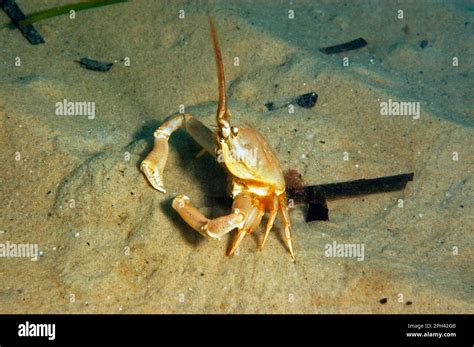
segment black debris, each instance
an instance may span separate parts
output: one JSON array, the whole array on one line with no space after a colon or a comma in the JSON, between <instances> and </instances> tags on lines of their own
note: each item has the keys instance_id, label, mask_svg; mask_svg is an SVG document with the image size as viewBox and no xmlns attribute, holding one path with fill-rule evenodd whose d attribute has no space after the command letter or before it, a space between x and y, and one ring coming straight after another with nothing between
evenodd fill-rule
<instances>
[{"instance_id":1,"label":"black debris","mask_svg":"<svg viewBox=\"0 0 474 347\"><path fill-rule=\"evenodd\" d=\"M382 298L379 302L382 304L386 304L388 300L387 298Z\"/></svg>"},{"instance_id":2,"label":"black debris","mask_svg":"<svg viewBox=\"0 0 474 347\"><path fill-rule=\"evenodd\" d=\"M321 52L327 54L334 54L357 49L361 48L367 45L367 41L363 38L359 38L352 41L342 44L323 48L319 48Z\"/></svg>"},{"instance_id":3,"label":"black debris","mask_svg":"<svg viewBox=\"0 0 474 347\"><path fill-rule=\"evenodd\" d=\"M413 172L408 174L403 174L391 176L387 176L371 179L362 179L353 181L329 184L323 185L321 186L324 190L328 198L332 198L354 196L377 193L395 191L404 189L408 181L412 181L414 176Z\"/></svg>"},{"instance_id":4,"label":"black debris","mask_svg":"<svg viewBox=\"0 0 474 347\"><path fill-rule=\"evenodd\" d=\"M45 42L43 38L39 33L33 26L34 25L29 25L22 27L19 24L20 21L26 18L26 17L16 3L15 0L0 0L0 4L5 12L12 21L15 27L19 29L24 37L33 45L41 44Z\"/></svg>"},{"instance_id":5,"label":"black debris","mask_svg":"<svg viewBox=\"0 0 474 347\"><path fill-rule=\"evenodd\" d=\"M318 185L306 186L302 188L287 188L287 193L288 199L292 199L297 204L308 204L308 214L305 220L308 222L316 220L329 220L326 199L332 199L357 196L378 193L395 191L404 189L408 181L412 181L414 176L413 172L407 174L403 174L391 176L387 176L371 179L363 179L345 182L334 183Z\"/></svg>"},{"instance_id":6,"label":"black debris","mask_svg":"<svg viewBox=\"0 0 474 347\"><path fill-rule=\"evenodd\" d=\"M78 61L75 62L77 62L83 67L90 70L104 72L109 71L113 63L106 63L98 61L88 58L82 58Z\"/></svg>"},{"instance_id":7,"label":"black debris","mask_svg":"<svg viewBox=\"0 0 474 347\"><path fill-rule=\"evenodd\" d=\"M295 99L294 102L298 105L304 108L309 108L313 107L316 103L318 96L315 92L311 92L311 93L304 94Z\"/></svg>"},{"instance_id":8,"label":"black debris","mask_svg":"<svg viewBox=\"0 0 474 347\"><path fill-rule=\"evenodd\" d=\"M420 42L420 46L423 50L423 48L427 47L428 43L429 43L428 40L423 40Z\"/></svg>"},{"instance_id":9,"label":"black debris","mask_svg":"<svg viewBox=\"0 0 474 347\"><path fill-rule=\"evenodd\" d=\"M326 196L324 190L316 188L312 190L311 196L309 197L310 201L308 206L308 210L305 221L307 222L318 221L329 221L328 210L326 200Z\"/></svg>"},{"instance_id":10,"label":"black debris","mask_svg":"<svg viewBox=\"0 0 474 347\"><path fill-rule=\"evenodd\" d=\"M268 111L273 111L274 109L274 104L273 102L269 102L265 104L266 107Z\"/></svg>"},{"instance_id":11,"label":"black debris","mask_svg":"<svg viewBox=\"0 0 474 347\"><path fill-rule=\"evenodd\" d=\"M406 305L412 305L413 302L412 301L408 301L407 300Z\"/></svg>"},{"instance_id":12,"label":"black debris","mask_svg":"<svg viewBox=\"0 0 474 347\"><path fill-rule=\"evenodd\" d=\"M288 107L289 105L293 105L295 104L301 107L306 108L311 108L316 104L318 96L317 92L312 92L288 99L284 101L274 101L276 102L270 101L264 104L268 111L272 111Z\"/></svg>"},{"instance_id":13,"label":"black debris","mask_svg":"<svg viewBox=\"0 0 474 347\"><path fill-rule=\"evenodd\" d=\"M357 196L369 194L395 191L404 189L408 181L412 181L414 176L413 172L408 174L403 174L391 176L387 176L370 179L363 179L345 182L308 186L304 187L305 193L305 201L299 201L302 202L311 202L308 198L312 193L314 189L323 189L328 200L331 199L344 197ZM289 190L288 195L291 197L293 193Z\"/></svg>"}]
</instances>

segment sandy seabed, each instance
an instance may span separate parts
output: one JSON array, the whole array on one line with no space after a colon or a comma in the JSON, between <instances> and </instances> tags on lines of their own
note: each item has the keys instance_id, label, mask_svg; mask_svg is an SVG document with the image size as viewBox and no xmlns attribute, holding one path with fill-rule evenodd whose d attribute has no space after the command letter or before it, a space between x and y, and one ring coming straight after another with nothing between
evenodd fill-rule
<instances>
[{"instance_id":1,"label":"sandy seabed","mask_svg":"<svg viewBox=\"0 0 474 347\"><path fill-rule=\"evenodd\" d=\"M0 313L199 313L474 313L473 160L473 19L474 7L470 1L441 2L435 1L297 1L292 5L285 1L198 1L135 1L76 13L75 20L63 15L34 24L47 43L33 47L10 25L7 15L0 14L0 136L2 169L0 173L0 244L36 244L41 255L36 262L28 258L0 257ZM165 172L166 195L153 190L138 167L152 146L154 128L181 106L205 123L213 126L217 95L217 78L207 18L209 12L215 20L222 48L231 111L236 124L249 123L266 137L285 169L297 169L310 185L414 172L414 179L403 191L329 201L330 221L305 223L305 207L298 206L291 211L296 261L292 262L282 240L282 226L279 220L262 253L258 248L263 230L243 240L237 256L224 256L234 233L219 241L207 241L186 225L171 207L172 197L184 193L210 218L225 214L227 209L218 202L226 187L226 175L210 156L196 157L201 148L182 130L171 137L169 158ZM95 102L95 117L56 115L56 103L65 100ZM267 111L266 102L280 103L313 90L319 95L315 107ZM382 115L380 103L389 101L420 102L420 117ZM332 243L364 245L364 257L326 257L325 246ZM321 53L319 48L346 42L362 36L369 44L362 49L331 55ZM116 63L106 73L84 70L75 61L85 57ZM17 1L26 14L69 1ZM179 19L179 10L185 10L185 19ZM291 8L295 19L287 18Z\"/></svg>"}]
</instances>

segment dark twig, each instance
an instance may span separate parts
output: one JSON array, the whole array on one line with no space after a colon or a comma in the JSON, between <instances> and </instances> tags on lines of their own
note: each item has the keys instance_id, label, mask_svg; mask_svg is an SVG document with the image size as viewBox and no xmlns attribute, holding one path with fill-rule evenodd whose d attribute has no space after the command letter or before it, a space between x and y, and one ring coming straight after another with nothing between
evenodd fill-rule
<instances>
[{"instance_id":1,"label":"dark twig","mask_svg":"<svg viewBox=\"0 0 474 347\"><path fill-rule=\"evenodd\" d=\"M363 179L352 181L308 186L293 188L287 188L287 195L289 199L293 199L295 204L309 204L308 213L306 220L307 222L317 220L328 220L328 212L326 200L351 197L377 193L396 191L404 189L408 181L413 181L414 173L403 174L369 179Z\"/></svg>"},{"instance_id":2,"label":"dark twig","mask_svg":"<svg viewBox=\"0 0 474 347\"><path fill-rule=\"evenodd\" d=\"M20 26L19 22L25 19L25 16L14 0L4 0L0 2L4 11L12 21L12 22L21 32L24 37L33 45L41 44L45 42L43 38L36 29L32 25Z\"/></svg>"},{"instance_id":3,"label":"dark twig","mask_svg":"<svg viewBox=\"0 0 474 347\"><path fill-rule=\"evenodd\" d=\"M78 61L74 61L78 63L83 67L90 70L105 72L109 70L113 64L114 63L106 63L98 61L88 58L82 58Z\"/></svg>"},{"instance_id":4,"label":"dark twig","mask_svg":"<svg viewBox=\"0 0 474 347\"><path fill-rule=\"evenodd\" d=\"M343 44L322 48L320 50L321 52L327 54L334 54L357 49L361 48L367 45L367 41L362 38L359 38Z\"/></svg>"}]
</instances>

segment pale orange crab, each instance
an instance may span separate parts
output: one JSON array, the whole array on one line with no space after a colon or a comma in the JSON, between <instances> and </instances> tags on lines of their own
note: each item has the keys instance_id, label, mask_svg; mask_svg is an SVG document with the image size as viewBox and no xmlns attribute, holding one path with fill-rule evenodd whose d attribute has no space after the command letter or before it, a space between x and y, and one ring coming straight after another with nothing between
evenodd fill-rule
<instances>
[{"instance_id":1,"label":"pale orange crab","mask_svg":"<svg viewBox=\"0 0 474 347\"><path fill-rule=\"evenodd\" d=\"M221 52L214 23L210 17L209 20L218 74L219 99L216 117L217 129L215 134L201 122L189 114L177 114L165 121L154 133L154 145L152 150L141 164L141 170L154 188L166 194L163 184L163 171L167 160L169 148L168 141L173 132L183 127L202 148L212 155L220 157L232 183L231 196L234 200L231 214L209 220L197 209L190 204L190 199L184 195L177 196L173 201L172 205L186 223L205 237L217 239L237 228L238 233L226 255L231 255L246 235L257 230L266 211L270 212L264 237L260 249L264 246L277 214L281 216L284 227L284 238L292 258L295 259L291 239L291 225L286 201L285 182L279 162L272 150L261 134L252 128L232 126L230 122L230 113L227 107L224 71Z\"/></svg>"}]
</instances>

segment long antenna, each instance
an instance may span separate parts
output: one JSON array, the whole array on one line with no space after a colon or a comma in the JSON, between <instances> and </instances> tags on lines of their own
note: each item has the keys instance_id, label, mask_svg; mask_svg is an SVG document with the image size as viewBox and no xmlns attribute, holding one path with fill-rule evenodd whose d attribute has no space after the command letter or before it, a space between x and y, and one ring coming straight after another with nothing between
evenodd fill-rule
<instances>
[{"instance_id":1,"label":"long antenna","mask_svg":"<svg viewBox=\"0 0 474 347\"><path fill-rule=\"evenodd\" d=\"M220 47L214 22L209 15L209 21L214 50L217 69L218 78L218 82L219 98L218 106L216 118L218 125L223 125L223 121L228 119L227 105L226 96L226 91L225 80L223 63L221 50Z\"/></svg>"}]
</instances>

